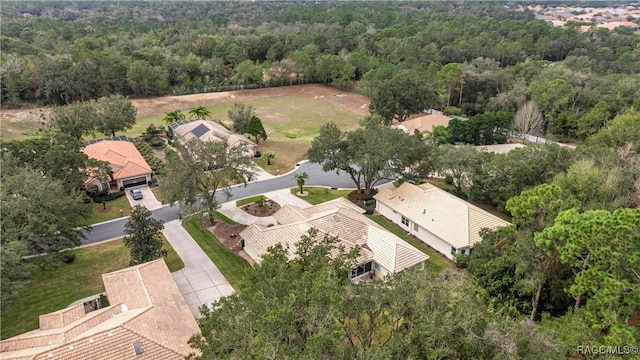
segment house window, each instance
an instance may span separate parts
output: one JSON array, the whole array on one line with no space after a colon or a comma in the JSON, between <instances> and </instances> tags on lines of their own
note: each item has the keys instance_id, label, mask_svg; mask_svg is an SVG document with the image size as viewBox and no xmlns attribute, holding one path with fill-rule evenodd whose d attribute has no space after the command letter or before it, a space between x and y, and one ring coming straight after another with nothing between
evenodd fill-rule
<instances>
[{"instance_id":1,"label":"house window","mask_svg":"<svg viewBox=\"0 0 640 360\"><path fill-rule=\"evenodd\" d=\"M375 271L378 272L382 271L382 266L380 264L376 263L375 264Z\"/></svg>"},{"instance_id":2,"label":"house window","mask_svg":"<svg viewBox=\"0 0 640 360\"><path fill-rule=\"evenodd\" d=\"M401 220L402 224L406 226L409 226L409 219L403 216L402 215Z\"/></svg>"},{"instance_id":3,"label":"house window","mask_svg":"<svg viewBox=\"0 0 640 360\"><path fill-rule=\"evenodd\" d=\"M451 255L455 255L457 251L457 249L453 247L451 249Z\"/></svg>"},{"instance_id":4,"label":"house window","mask_svg":"<svg viewBox=\"0 0 640 360\"><path fill-rule=\"evenodd\" d=\"M471 255L474 249L475 248L470 248L469 251L469 255Z\"/></svg>"},{"instance_id":5,"label":"house window","mask_svg":"<svg viewBox=\"0 0 640 360\"><path fill-rule=\"evenodd\" d=\"M419 232L419 227L415 222L413 226L414 232Z\"/></svg>"},{"instance_id":6,"label":"house window","mask_svg":"<svg viewBox=\"0 0 640 360\"><path fill-rule=\"evenodd\" d=\"M368 273L370 272L372 268L372 264L371 262L367 262L366 264L361 265L356 268L352 268L351 271L351 278L354 278L363 274Z\"/></svg>"},{"instance_id":7,"label":"house window","mask_svg":"<svg viewBox=\"0 0 640 360\"><path fill-rule=\"evenodd\" d=\"M465 255L466 253L466 249L461 249L461 254Z\"/></svg>"}]
</instances>

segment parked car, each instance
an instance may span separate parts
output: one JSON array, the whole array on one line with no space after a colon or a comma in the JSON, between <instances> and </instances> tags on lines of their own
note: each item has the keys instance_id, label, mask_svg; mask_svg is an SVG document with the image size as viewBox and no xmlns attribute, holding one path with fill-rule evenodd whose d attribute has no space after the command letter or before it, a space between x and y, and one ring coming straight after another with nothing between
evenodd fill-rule
<instances>
[{"instance_id":1,"label":"parked car","mask_svg":"<svg viewBox=\"0 0 640 360\"><path fill-rule=\"evenodd\" d=\"M134 200L139 200L143 198L143 196L142 192L138 189L130 189L129 191Z\"/></svg>"}]
</instances>

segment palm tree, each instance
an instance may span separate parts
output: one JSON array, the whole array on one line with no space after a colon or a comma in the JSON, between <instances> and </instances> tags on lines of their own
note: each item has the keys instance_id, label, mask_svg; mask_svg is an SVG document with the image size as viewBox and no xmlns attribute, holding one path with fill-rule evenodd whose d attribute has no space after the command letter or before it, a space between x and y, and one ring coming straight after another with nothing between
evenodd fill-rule
<instances>
[{"instance_id":1,"label":"palm tree","mask_svg":"<svg viewBox=\"0 0 640 360\"><path fill-rule=\"evenodd\" d=\"M190 109L188 113L190 118L191 118L195 117L197 121L198 120L204 119L212 114L211 113L205 106L199 105L201 106L195 106Z\"/></svg>"},{"instance_id":2,"label":"palm tree","mask_svg":"<svg viewBox=\"0 0 640 360\"><path fill-rule=\"evenodd\" d=\"M296 181L300 191L298 192L301 194L303 194L303 187L305 183L305 179L306 181L309 177L307 173L305 172L300 173L296 172L297 173L294 173L292 178Z\"/></svg>"},{"instance_id":3,"label":"palm tree","mask_svg":"<svg viewBox=\"0 0 640 360\"><path fill-rule=\"evenodd\" d=\"M178 122L185 120L185 116L180 110L176 109L176 110L169 112L165 113L165 118L164 116L163 120L167 125L171 123Z\"/></svg>"},{"instance_id":4,"label":"palm tree","mask_svg":"<svg viewBox=\"0 0 640 360\"><path fill-rule=\"evenodd\" d=\"M267 165L271 165L271 161L274 157L275 159L275 154L272 152L267 152L263 154L263 156L267 161Z\"/></svg>"},{"instance_id":5,"label":"palm tree","mask_svg":"<svg viewBox=\"0 0 640 360\"><path fill-rule=\"evenodd\" d=\"M439 146L437 145L442 144L448 143L448 129L441 125L439 125L432 128L431 139L432 145L434 148Z\"/></svg>"}]
</instances>

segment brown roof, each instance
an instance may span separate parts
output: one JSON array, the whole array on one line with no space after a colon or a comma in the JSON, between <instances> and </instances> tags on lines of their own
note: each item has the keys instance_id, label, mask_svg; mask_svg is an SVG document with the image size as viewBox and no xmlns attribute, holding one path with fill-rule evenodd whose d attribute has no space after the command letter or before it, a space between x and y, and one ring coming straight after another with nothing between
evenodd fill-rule
<instances>
[{"instance_id":1,"label":"brown roof","mask_svg":"<svg viewBox=\"0 0 640 360\"><path fill-rule=\"evenodd\" d=\"M0 341L0 358L5 359L176 359L182 359L195 351L187 343L188 339L200 331L163 259L154 261L103 275L103 280L111 306L84 315L83 304L40 317L40 329ZM135 354L134 343L140 343L143 352L139 355Z\"/></svg>"},{"instance_id":2,"label":"brown roof","mask_svg":"<svg viewBox=\"0 0 640 360\"><path fill-rule=\"evenodd\" d=\"M397 272L426 261L429 257L363 215L364 210L343 198L335 200L304 209L293 206L285 206L273 215L280 224L272 227L266 227L253 224L244 229L240 234L242 239L261 256L272 246L280 244L289 249L289 256L293 258L297 244L310 228L317 229L320 237L326 234L339 237L340 244L348 251L356 246L360 247L361 251L357 260L358 264L374 260L389 270Z\"/></svg>"},{"instance_id":3,"label":"brown roof","mask_svg":"<svg viewBox=\"0 0 640 360\"><path fill-rule=\"evenodd\" d=\"M411 134L416 130L418 130L421 132L431 132L434 127L441 125L447 127L449 122L451 118L445 115L439 114L430 114L406 120L401 123L396 125L396 127L402 129L402 130Z\"/></svg>"},{"instance_id":4,"label":"brown roof","mask_svg":"<svg viewBox=\"0 0 640 360\"><path fill-rule=\"evenodd\" d=\"M105 140L84 146L83 152L90 158L108 162L111 166L114 180L146 175L152 173L152 170L133 143L127 141Z\"/></svg>"},{"instance_id":5,"label":"brown roof","mask_svg":"<svg viewBox=\"0 0 640 360\"><path fill-rule=\"evenodd\" d=\"M405 183L393 190L381 189L374 197L377 201L384 204L456 248L469 247L482 240L479 234L481 229L486 228L492 229L511 225L510 223L495 216L433 185L426 183L418 186L409 183Z\"/></svg>"}]
</instances>

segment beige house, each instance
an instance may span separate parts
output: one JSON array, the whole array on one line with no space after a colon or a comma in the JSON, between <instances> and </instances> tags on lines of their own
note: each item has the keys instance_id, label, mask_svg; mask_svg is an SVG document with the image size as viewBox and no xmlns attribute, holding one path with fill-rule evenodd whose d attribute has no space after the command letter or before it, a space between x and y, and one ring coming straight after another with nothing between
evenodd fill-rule
<instances>
[{"instance_id":1,"label":"beige house","mask_svg":"<svg viewBox=\"0 0 640 360\"><path fill-rule=\"evenodd\" d=\"M199 328L171 275L164 261L161 259L102 275L110 306L88 312L84 303L41 316L39 329L0 341L0 359L41 359L46 360L79 359L133 359L137 360L182 359L196 351L187 344L189 338L199 332Z\"/></svg>"},{"instance_id":2,"label":"beige house","mask_svg":"<svg viewBox=\"0 0 640 360\"><path fill-rule=\"evenodd\" d=\"M493 229L511 225L510 223L495 216L431 184L414 185L409 183L405 183L393 190L382 188L375 197L377 211L448 258L453 260L455 254L470 254L475 244L481 241L479 233L483 228Z\"/></svg>"},{"instance_id":3,"label":"beige house","mask_svg":"<svg viewBox=\"0 0 640 360\"><path fill-rule=\"evenodd\" d=\"M220 124L209 120L192 120L168 124L169 131L178 138L181 143L185 143L193 139L198 139L202 141L210 141L223 142L230 147L236 146L241 143L246 144L252 155L257 144L252 141L243 135L233 133Z\"/></svg>"},{"instance_id":4,"label":"beige house","mask_svg":"<svg viewBox=\"0 0 640 360\"><path fill-rule=\"evenodd\" d=\"M351 272L351 278L355 281L373 275L377 277L383 277L388 274L401 272L408 268L420 265L429 258L423 253L369 219L363 214L364 210L343 198L334 200L305 209L286 205L273 215L279 224L269 227L253 224L244 229L240 234L244 249L255 261L259 261L271 246L281 244L288 249L289 256L293 258L296 248L296 243L312 228L318 229L320 237L326 234L338 237L342 246L348 251L356 246L360 246L360 253L357 259L358 266L354 267Z\"/></svg>"},{"instance_id":5,"label":"beige house","mask_svg":"<svg viewBox=\"0 0 640 360\"><path fill-rule=\"evenodd\" d=\"M407 133L412 134L417 130L421 132L432 132L434 127L441 126L448 127L449 122L451 119L450 117L442 114L431 114L427 115L421 116L406 120L396 125L396 128L400 129Z\"/></svg>"},{"instance_id":6,"label":"beige house","mask_svg":"<svg viewBox=\"0 0 640 360\"><path fill-rule=\"evenodd\" d=\"M111 140L105 139L85 145L82 151L90 158L110 163L111 171L109 183L105 185L115 185L117 188L135 186L145 184L151 180L152 170L138 150L135 145L127 140ZM100 190L106 190L104 181L90 174L88 178L85 182L85 186L94 185Z\"/></svg>"}]
</instances>

